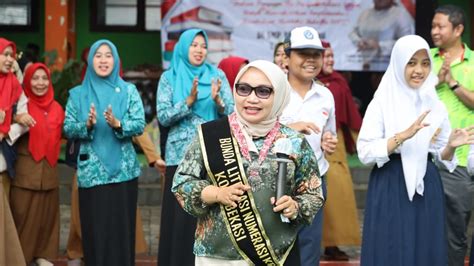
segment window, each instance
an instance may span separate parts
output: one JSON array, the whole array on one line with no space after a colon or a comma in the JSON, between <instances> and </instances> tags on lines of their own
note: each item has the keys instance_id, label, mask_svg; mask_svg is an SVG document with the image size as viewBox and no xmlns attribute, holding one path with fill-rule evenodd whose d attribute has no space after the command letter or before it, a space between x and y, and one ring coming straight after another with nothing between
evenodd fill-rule
<instances>
[{"instance_id":1,"label":"window","mask_svg":"<svg viewBox=\"0 0 474 266\"><path fill-rule=\"evenodd\" d=\"M38 1L32 0L0 0L0 30L7 31L34 31L38 29Z\"/></svg>"},{"instance_id":2,"label":"window","mask_svg":"<svg viewBox=\"0 0 474 266\"><path fill-rule=\"evenodd\" d=\"M146 0L145 11L145 29L148 30L152 30L156 31L160 30L161 26L161 0Z\"/></svg>"},{"instance_id":3,"label":"window","mask_svg":"<svg viewBox=\"0 0 474 266\"><path fill-rule=\"evenodd\" d=\"M91 31L158 31L161 27L161 0L103 0L95 1L91 0L90 3L92 8L91 25Z\"/></svg>"}]
</instances>

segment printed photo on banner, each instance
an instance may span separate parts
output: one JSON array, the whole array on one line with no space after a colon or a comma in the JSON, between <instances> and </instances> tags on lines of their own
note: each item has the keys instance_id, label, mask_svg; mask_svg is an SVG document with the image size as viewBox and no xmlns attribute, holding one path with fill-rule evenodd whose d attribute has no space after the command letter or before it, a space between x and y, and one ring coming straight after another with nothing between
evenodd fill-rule
<instances>
[{"instance_id":1,"label":"printed photo on banner","mask_svg":"<svg viewBox=\"0 0 474 266\"><path fill-rule=\"evenodd\" d=\"M261 59L272 60L274 46L279 42L283 41L292 29L304 25L314 27L319 33L321 38L327 40L331 43L336 55L336 70L359 71L384 71L388 65L388 61L393 44L398 38L408 34L414 34L415 0L333 0L329 1L313 0L267 0L263 1L247 0L231 0L227 1L211 0L163 0L161 7L162 26L161 31L163 59L163 66L167 68L175 45L181 33L187 29L194 28L200 28L206 31L209 37L208 50L208 60L212 63L216 64L222 59L230 55L245 57L251 60Z\"/></svg>"}]
</instances>

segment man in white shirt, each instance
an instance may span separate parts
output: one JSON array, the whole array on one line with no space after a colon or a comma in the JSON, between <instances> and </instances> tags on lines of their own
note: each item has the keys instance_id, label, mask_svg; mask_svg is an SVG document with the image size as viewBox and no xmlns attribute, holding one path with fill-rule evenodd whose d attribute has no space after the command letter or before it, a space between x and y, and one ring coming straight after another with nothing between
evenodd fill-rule
<instances>
[{"instance_id":1,"label":"man in white shirt","mask_svg":"<svg viewBox=\"0 0 474 266\"><path fill-rule=\"evenodd\" d=\"M288 60L288 80L292 89L290 100L280 119L282 123L300 132L304 133L316 156L321 177L327 172L329 165L323 153L334 153L337 142L335 116L335 107L333 94L321 83L314 80L321 70L324 50L318 32L310 27L300 27L292 30L284 45ZM322 230L322 207L316 215L312 225L304 227L299 233L298 242L300 251L301 265L319 265ZM326 190L324 178L322 178L324 195Z\"/></svg>"}]
</instances>

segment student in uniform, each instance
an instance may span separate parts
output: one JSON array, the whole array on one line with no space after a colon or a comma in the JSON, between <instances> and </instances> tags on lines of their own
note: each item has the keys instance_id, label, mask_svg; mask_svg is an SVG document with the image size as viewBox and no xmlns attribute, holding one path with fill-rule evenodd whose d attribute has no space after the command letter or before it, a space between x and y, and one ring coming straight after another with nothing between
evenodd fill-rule
<instances>
[{"instance_id":1,"label":"student in uniform","mask_svg":"<svg viewBox=\"0 0 474 266\"><path fill-rule=\"evenodd\" d=\"M435 90L437 79L431 70L432 66L428 43L421 37L414 35L409 35L399 39L394 46L388 68L365 114L357 145L359 159L365 164L375 164L370 177L365 212L361 261L361 265L447 265L447 259L443 186L438 170L433 161L443 164L449 169L454 170L457 163L454 153L457 147L473 142L473 128L451 130L446 109L437 96Z\"/></svg>"}]
</instances>

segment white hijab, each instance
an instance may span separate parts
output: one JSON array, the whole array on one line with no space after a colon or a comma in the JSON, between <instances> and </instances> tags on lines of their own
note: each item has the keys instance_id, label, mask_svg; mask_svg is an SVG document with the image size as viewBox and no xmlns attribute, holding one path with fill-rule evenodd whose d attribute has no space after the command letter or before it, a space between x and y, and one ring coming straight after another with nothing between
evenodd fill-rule
<instances>
[{"instance_id":1,"label":"white hijab","mask_svg":"<svg viewBox=\"0 0 474 266\"><path fill-rule=\"evenodd\" d=\"M423 196L424 184L423 179L426 172L428 150L433 136L442 123L445 116L446 109L437 96L435 90L435 86L439 80L431 70L429 75L420 88L416 89L410 88L405 79L405 69L407 64L413 55L419 50L424 49L430 55L429 46L425 40L421 37L416 35L409 35L401 38L395 43L392 51L389 65L374 96L374 101L378 101L383 108L383 120L385 132L385 137L390 137L406 129L415 122L418 117L425 111L430 110L430 112L422 123L429 123L429 126L420 130L417 134L410 139L405 141L400 148L404 175L408 196L410 201L413 199L415 192ZM430 57L432 67L432 58Z\"/></svg>"},{"instance_id":2,"label":"white hijab","mask_svg":"<svg viewBox=\"0 0 474 266\"><path fill-rule=\"evenodd\" d=\"M274 97L271 111L267 117L262 122L255 124L249 122L242 118L236 106L235 106L234 110L241 125L244 132L245 132L252 137L265 137L277 122L279 117L289 102L290 94L290 87L285 74L278 66L271 62L263 60L256 60L248 64L240 70L235 79L235 83L238 83L241 77L248 69L252 67L262 71L272 84L274 92ZM234 94L236 93L234 89Z\"/></svg>"}]
</instances>

